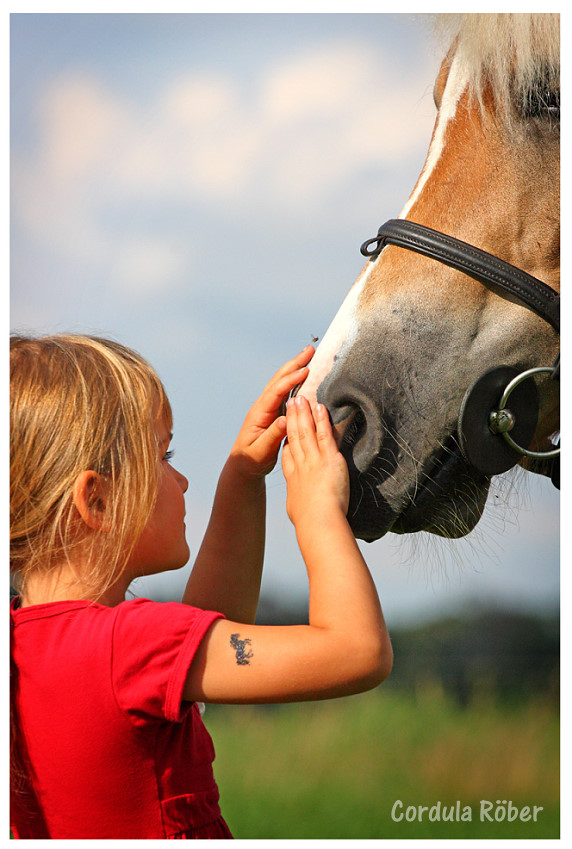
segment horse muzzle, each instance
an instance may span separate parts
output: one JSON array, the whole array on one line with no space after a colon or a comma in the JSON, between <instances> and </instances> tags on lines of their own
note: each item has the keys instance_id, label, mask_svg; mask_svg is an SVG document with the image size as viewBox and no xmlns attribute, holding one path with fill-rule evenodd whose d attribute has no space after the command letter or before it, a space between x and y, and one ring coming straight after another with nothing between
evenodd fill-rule
<instances>
[{"instance_id":1,"label":"horse muzzle","mask_svg":"<svg viewBox=\"0 0 572 849\"><path fill-rule=\"evenodd\" d=\"M520 372L507 366L500 366L486 371L467 391L460 410L458 426L461 449L466 460L478 470L490 476L507 471L525 457L538 462L542 474L546 468L556 488L560 487L559 446L544 452L530 451L528 447L536 429L539 407L537 390L531 376L550 371L553 380L559 380L560 358L558 353L553 367L541 367ZM541 280L487 252L441 232L404 219L392 219L379 228L377 236L364 242L360 252L371 259L377 256L388 243L422 254L463 272L484 285L515 298L538 315L560 333L560 295Z\"/></svg>"}]
</instances>

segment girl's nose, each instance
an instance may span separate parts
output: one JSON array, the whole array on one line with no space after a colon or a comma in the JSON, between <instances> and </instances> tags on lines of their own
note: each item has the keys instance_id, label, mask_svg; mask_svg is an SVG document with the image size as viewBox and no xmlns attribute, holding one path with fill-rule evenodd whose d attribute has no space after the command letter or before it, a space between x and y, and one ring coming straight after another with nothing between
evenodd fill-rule
<instances>
[{"instance_id":1,"label":"girl's nose","mask_svg":"<svg viewBox=\"0 0 572 849\"><path fill-rule=\"evenodd\" d=\"M189 483L187 478L181 473L177 469L173 469L178 483L184 493L187 491Z\"/></svg>"}]
</instances>

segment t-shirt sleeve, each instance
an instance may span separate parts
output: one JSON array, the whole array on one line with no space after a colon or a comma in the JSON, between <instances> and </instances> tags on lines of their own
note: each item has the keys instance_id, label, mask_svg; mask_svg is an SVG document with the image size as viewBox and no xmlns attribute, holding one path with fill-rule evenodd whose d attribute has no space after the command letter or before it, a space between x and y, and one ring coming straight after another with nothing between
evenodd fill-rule
<instances>
[{"instance_id":1,"label":"t-shirt sleeve","mask_svg":"<svg viewBox=\"0 0 572 849\"><path fill-rule=\"evenodd\" d=\"M111 673L112 685L118 706L138 725L150 717L172 721L181 721L184 715L183 690L189 668L202 639L212 623L223 615L213 611L206 611L178 602L159 603L144 599L133 599L118 605L112 640Z\"/></svg>"}]
</instances>

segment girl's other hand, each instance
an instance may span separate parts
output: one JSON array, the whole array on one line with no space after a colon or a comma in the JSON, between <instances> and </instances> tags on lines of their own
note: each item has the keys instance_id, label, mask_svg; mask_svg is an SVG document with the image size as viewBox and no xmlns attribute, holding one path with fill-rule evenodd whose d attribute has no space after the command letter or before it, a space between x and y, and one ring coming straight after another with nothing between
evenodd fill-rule
<instances>
[{"instance_id":1,"label":"girl's other hand","mask_svg":"<svg viewBox=\"0 0 572 849\"><path fill-rule=\"evenodd\" d=\"M276 372L248 413L231 452L231 457L238 461L241 472L250 477L263 477L273 470L276 463L280 446L286 434L286 416L282 415L284 403L291 391L306 379L309 371L307 366L316 350L309 344L305 349Z\"/></svg>"},{"instance_id":2,"label":"girl's other hand","mask_svg":"<svg viewBox=\"0 0 572 849\"><path fill-rule=\"evenodd\" d=\"M328 520L337 509L346 515L349 503L349 479L347 465L336 444L327 410L320 403L312 413L308 400L299 395L289 401L287 411L287 431L288 439L282 455L282 466L288 489L287 502L288 515L298 531L300 524L308 523L316 531L316 524Z\"/></svg>"}]
</instances>

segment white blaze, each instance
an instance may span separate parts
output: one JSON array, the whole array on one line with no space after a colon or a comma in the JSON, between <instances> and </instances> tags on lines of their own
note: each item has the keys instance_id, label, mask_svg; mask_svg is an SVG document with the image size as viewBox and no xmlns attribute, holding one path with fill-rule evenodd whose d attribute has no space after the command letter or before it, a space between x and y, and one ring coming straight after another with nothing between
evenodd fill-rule
<instances>
[{"instance_id":1,"label":"white blaze","mask_svg":"<svg viewBox=\"0 0 572 849\"><path fill-rule=\"evenodd\" d=\"M456 53L450 69L440 105L437 122L424 167L414 190L398 218L405 218L421 194L443 152L446 129L449 122L455 115L458 101L468 84L468 77Z\"/></svg>"},{"instance_id":2,"label":"white blaze","mask_svg":"<svg viewBox=\"0 0 572 849\"><path fill-rule=\"evenodd\" d=\"M347 351L351 349L359 330L358 302L361 294L381 255L369 262L349 292L323 338L310 365L310 373L300 392L315 406L317 389L324 379L331 372L335 360L342 361ZM467 78L455 56L450 70L440 106L437 122L425 164L417 184L414 190L398 217L405 218L414 204L418 200L443 152L447 125L454 116L459 98L467 86Z\"/></svg>"},{"instance_id":3,"label":"white blaze","mask_svg":"<svg viewBox=\"0 0 572 849\"><path fill-rule=\"evenodd\" d=\"M350 290L324 336L309 366L310 372L300 391L309 401L313 407L316 402L316 393L319 386L332 369L336 356L343 358L344 350L350 349L357 336L358 326L356 310L359 297L375 263L369 263L361 275Z\"/></svg>"}]
</instances>

